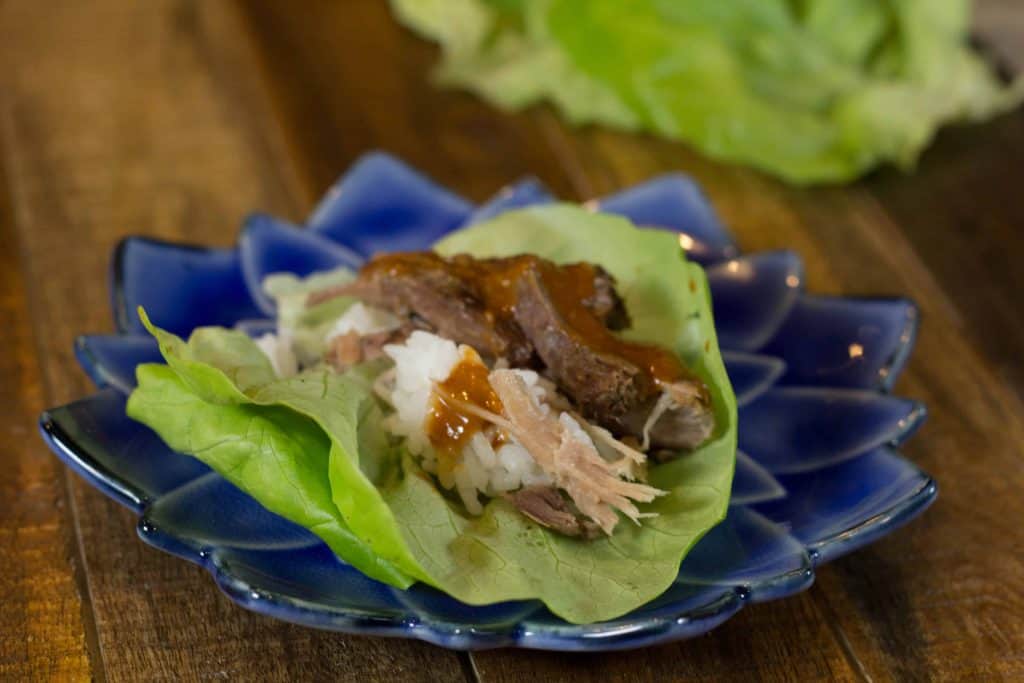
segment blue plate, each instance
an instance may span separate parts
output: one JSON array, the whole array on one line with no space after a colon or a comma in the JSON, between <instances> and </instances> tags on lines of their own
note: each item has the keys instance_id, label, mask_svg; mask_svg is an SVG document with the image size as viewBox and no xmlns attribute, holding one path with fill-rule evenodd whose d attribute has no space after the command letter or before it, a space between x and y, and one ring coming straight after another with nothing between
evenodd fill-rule
<instances>
[{"instance_id":1,"label":"blue plate","mask_svg":"<svg viewBox=\"0 0 1024 683\"><path fill-rule=\"evenodd\" d=\"M169 450L154 433L124 416L125 395L133 388L136 364L161 360L155 343L145 333L133 311L141 304L163 326L182 335L201 325L238 325L254 334L272 326L273 305L258 288L265 274L283 270L304 274L344 264L354 266L378 250L424 249L447 232L514 207L553 201L545 189L533 179L511 186L482 206L473 206L392 157L377 153L362 158L326 196L302 230L262 214L247 219L235 249L205 249L130 236L116 250L112 271L112 303L118 334L81 336L76 346L78 360L100 389L96 394L41 415L42 434L55 453L89 482L139 515L138 533L145 542L203 566L232 600L251 610L303 625L348 632L417 638L450 648L471 649L505 646L573 651L633 648L702 634L722 623L747 604L780 598L805 590L813 582L815 566L871 542L922 512L936 497L936 482L893 450L925 419L924 405L887 393L910 355L918 312L909 300L832 298L804 294L801 259L790 251L742 255L697 186L683 175L664 176L593 203L594 209L625 215L639 224L677 231L690 256L707 267L723 355L740 404L738 460L729 515L685 559L676 582L656 600L617 620L583 626L567 624L533 601L471 607L421 585L403 591L372 581L339 560L314 535L270 513L198 461Z\"/></svg>"}]
</instances>

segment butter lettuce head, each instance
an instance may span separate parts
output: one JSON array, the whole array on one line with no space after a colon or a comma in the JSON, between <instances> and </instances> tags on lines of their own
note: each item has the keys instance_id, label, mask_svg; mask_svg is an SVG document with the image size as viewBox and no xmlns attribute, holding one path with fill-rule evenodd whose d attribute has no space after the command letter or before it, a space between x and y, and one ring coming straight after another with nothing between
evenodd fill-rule
<instances>
[{"instance_id":1,"label":"butter lettuce head","mask_svg":"<svg viewBox=\"0 0 1024 683\"><path fill-rule=\"evenodd\" d=\"M509 212L491 221L454 233L435 246L439 252L492 256L530 252L561 262L584 260L600 263L615 277L635 324L626 336L673 348L710 386L718 424L714 437L700 449L650 470L650 482L669 493L644 508L659 515L637 526L624 519L611 537L588 542L557 535L527 520L502 499L491 500L481 516L472 516L413 463L382 427L383 407L369 389L382 364L369 364L342 376L319 368L279 380L257 346L242 333L216 328L197 329L187 342L146 322L158 342L168 365L142 365L138 371L139 385L128 401L128 415L154 429L173 449L198 457L269 509L319 535L338 556L370 576L403 589L420 580L470 604L537 598L568 622L585 623L616 618L655 598L673 582L684 554L727 512L736 448L736 405L717 346L705 277L699 266L686 262L673 232L636 228L622 218L591 213L565 204Z\"/></svg>"},{"instance_id":2,"label":"butter lettuce head","mask_svg":"<svg viewBox=\"0 0 1024 683\"><path fill-rule=\"evenodd\" d=\"M713 157L747 164L798 183L848 181L884 162L910 168L940 126L951 122L982 120L1017 105L1024 96L1024 78L1004 86L968 44L970 0L631 0L627 2L573 0L392 0L392 8L403 23L442 46L443 58L437 72L440 83L468 88L501 108L514 109L549 100L572 123L601 123L624 129L642 129L689 143Z\"/></svg>"}]
</instances>

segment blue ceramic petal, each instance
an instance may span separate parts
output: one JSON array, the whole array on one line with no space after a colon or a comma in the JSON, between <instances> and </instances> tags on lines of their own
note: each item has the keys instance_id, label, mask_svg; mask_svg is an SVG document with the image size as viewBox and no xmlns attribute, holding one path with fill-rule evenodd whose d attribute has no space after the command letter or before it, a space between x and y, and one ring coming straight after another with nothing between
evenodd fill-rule
<instances>
[{"instance_id":1,"label":"blue ceramic petal","mask_svg":"<svg viewBox=\"0 0 1024 683\"><path fill-rule=\"evenodd\" d=\"M688 238L681 242L690 257L701 263L712 263L731 258L739 253L732 238L720 222L712 206L692 179L680 174L672 174L662 176L601 199L594 204L599 211L625 216L638 225L660 227L680 232Z\"/></svg>"},{"instance_id":2,"label":"blue ceramic petal","mask_svg":"<svg viewBox=\"0 0 1024 683\"><path fill-rule=\"evenodd\" d=\"M832 467L779 478L790 494L784 499L756 506L761 513L789 529L790 533L817 553L818 562L826 561L857 548L916 515L933 501L936 491L934 481L889 448L882 448Z\"/></svg>"},{"instance_id":3,"label":"blue ceramic petal","mask_svg":"<svg viewBox=\"0 0 1024 683\"><path fill-rule=\"evenodd\" d=\"M658 643L689 638L705 633L721 624L742 608L745 603L744 597L740 591L711 587L694 593L691 586L672 587L666 594L668 600L664 603L657 599L628 618L588 625L570 625L549 614L527 620L518 627L515 644L520 647L564 651L611 651L644 647ZM677 605L686 607L685 613L672 610Z\"/></svg>"},{"instance_id":4,"label":"blue ceramic petal","mask_svg":"<svg viewBox=\"0 0 1024 683\"><path fill-rule=\"evenodd\" d=\"M219 548L210 555L210 562L216 567L221 585L227 584L236 589L244 585L250 594L256 592L260 599L267 600L271 596L286 598L295 604L321 605L343 610L347 613L367 616L401 618L410 613L394 597L389 587L374 581L337 559L324 543L293 549L253 549ZM150 542L156 530L147 532Z\"/></svg>"},{"instance_id":5,"label":"blue ceramic petal","mask_svg":"<svg viewBox=\"0 0 1024 683\"><path fill-rule=\"evenodd\" d=\"M786 530L746 507L731 507L726 519L707 534L687 556L680 569L678 583L735 586L756 601L776 598L805 589L813 581L812 562L803 545L787 534Z\"/></svg>"},{"instance_id":6,"label":"blue ceramic petal","mask_svg":"<svg viewBox=\"0 0 1024 683\"><path fill-rule=\"evenodd\" d=\"M431 621L461 624L472 624L478 628L513 627L544 608L538 601L512 601L480 606L473 606L458 601L444 593L423 584L418 584L409 590L392 589L394 599L408 608L411 612Z\"/></svg>"},{"instance_id":7,"label":"blue ceramic petal","mask_svg":"<svg viewBox=\"0 0 1024 683\"><path fill-rule=\"evenodd\" d=\"M785 363L778 358L733 351L722 351L722 357L739 406L746 405L773 385L785 373Z\"/></svg>"},{"instance_id":8,"label":"blue ceramic petal","mask_svg":"<svg viewBox=\"0 0 1024 683\"><path fill-rule=\"evenodd\" d=\"M668 618L684 614L711 609L715 610L730 609L734 602L743 602L747 597L742 589L729 585L676 581L664 593L629 615L628 620L624 618L615 621L621 624L632 623L653 617ZM547 618L554 622L557 618L547 613Z\"/></svg>"},{"instance_id":9,"label":"blue ceramic petal","mask_svg":"<svg viewBox=\"0 0 1024 683\"><path fill-rule=\"evenodd\" d=\"M507 211L518 209L533 205L549 203L555 199L538 180L530 178L504 188L488 201L475 210L467 222L473 224L487 220Z\"/></svg>"},{"instance_id":10,"label":"blue ceramic petal","mask_svg":"<svg viewBox=\"0 0 1024 683\"><path fill-rule=\"evenodd\" d=\"M828 467L884 445L898 445L919 427L926 415L923 405L914 401L868 391L806 387L784 387L771 389L749 405L741 409L738 420L746 426L739 435L739 446L770 472L791 474Z\"/></svg>"},{"instance_id":11,"label":"blue ceramic petal","mask_svg":"<svg viewBox=\"0 0 1024 683\"><path fill-rule=\"evenodd\" d=\"M785 490L775 477L766 469L741 450L736 453L736 462L729 505L734 506L749 505L783 498L786 494Z\"/></svg>"},{"instance_id":12,"label":"blue ceramic petal","mask_svg":"<svg viewBox=\"0 0 1024 683\"><path fill-rule=\"evenodd\" d=\"M720 345L724 348L745 351L755 351L772 339L785 321L797 299L803 278L802 262L795 253L788 251L776 251L735 258L708 268L707 275L711 291L716 328Z\"/></svg>"},{"instance_id":13,"label":"blue ceramic petal","mask_svg":"<svg viewBox=\"0 0 1024 683\"><path fill-rule=\"evenodd\" d=\"M111 387L123 393L129 393L136 385L135 369L138 364L142 363L163 361L157 344L152 337L139 335L84 335L77 338L75 344L75 354L80 365L99 388Z\"/></svg>"},{"instance_id":14,"label":"blue ceramic petal","mask_svg":"<svg viewBox=\"0 0 1024 683\"><path fill-rule=\"evenodd\" d=\"M362 156L335 186L331 188L309 218L308 225L314 232L320 233L366 257L380 251L425 250L440 237L466 221L473 208L468 202L443 188L390 155L377 152Z\"/></svg>"},{"instance_id":15,"label":"blue ceramic petal","mask_svg":"<svg viewBox=\"0 0 1024 683\"><path fill-rule=\"evenodd\" d=\"M194 328L203 325L232 325L237 319L260 316L260 311L250 295L243 278L239 253L234 249L208 249L180 245L130 236L120 243L114 255L112 278L113 307L118 331L126 333L146 333L135 311L139 305L144 306L154 323L179 335L186 335Z\"/></svg>"},{"instance_id":16,"label":"blue ceramic petal","mask_svg":"<svg viewBox=\"0 0 1024 683\"><path fill-rule=\"evenodd\" d=\"M77 338L75 344L75 354L80 365L97 387L102 388L111 387L126 395L136 387L135 367L142 363L163 362L158 346L152 337L132 334L120 335L83 335ZM277 330L273 319L250 319L237 322L234 327L254 337Z\"/></svg>"},{"instance_id":17,"label":"blue ceramic petal","mask_svg":"<svg viewBox=\"0 0 1024 683\"><path fill-rule=\"evenodd\" d=\"M269 511L218 474L210 472L163 494L149 506L143 519L143 527L151 530L160 529L181 538L189 538L201 549L220 547L263 550L292 550L323 543L310 532Z\"/></svg>"},{"instance_id":18,"label":"blue ceramic petal","mask_svg":"<svg viewBox=\"0 0 1024 683\"><path fill-rule=\"evenodd\" d=\"M239 237L242 270L249 293L265 315L274 315L276 308L274 302L262 289L263 278L273 273L290 272L303 277L315 272L326 271L342 266L357 270L364 260L359 255L321 235L280 222L266 215L254 214L247 219Z\"/></svg>"},{"instance_id":19,"label":"blue ceramic petal","mask_svg":"<svg viewBox=\"0 0 1024 683\"><path fill-rule=\"evenodd\" d=\"M851 299L847 298L801 295L789 317L771 342L761 352L782 358L787 363L787 371L782 380L786 383L889 390L907 360L915 338L918 319L917 306L906 300Z\"/></svg>"},{"instance_id":20,"label":"blue ceramic petal","mask_svg":"<svg viewBox=\"0 0 1024 683\"><path fill-rule=\"evenodd\" d=\"M139 512L149 501L209 472L209 468L194 458L172 451L148 428L125 416L125 396L111 388L84 399L44 412L39 421L43 435L53 451L79 474L117 501Z\"/></svg>"},{"instance_id":21,"label":"blue ceramic petal","mask_svg":"<svg viewBox=\"0 0 1024 683\"><path fill-rule=\"evenodd\" d=\"M133 388L136 364L159 359L155 343L138 335L81 337L75 346L80 363L103 392L43 414L40 428L52 450L90 483L140 514L139 533L145 542L206 567L224 592L243 607L295 623L350 632L410 637L460 649L507 646L573 651L623 649L694 636L712 629L750 602L776 598L804 588L812 581L811 561L824 562L877 538L921 512L935 498L935 483L886 446L906 438L925 415L918 403L883 396L910 354L917 310L907 301L872 301L795 295L800 264L794 255L781 252L737 260L710 270L716 318L727 368L740 404L739 439L751 454L738 453L729 518L701 541L684 563L679 579L656 600L612 622L580 626L565 623L533 601L473 607L419 585L402 592L370 580L341 561L310 533L274 516L194 459L171 452L150 430L125 417L123 393ZM306 233L261 216L249 221L238 250L197 249L133 238L122 243L115 256L113 301L120 331L141 331L133 307L143 303L157 323L182 335L203 324L233 325L254 336L274 329L255 301L261 276L278 269L307 274L372 251L422 248L459 224L551 198L535 180L515 185L478 210L390 157L378 154L362 159L319 206ZM737 258L734 245L695 186L682 176L669 175L595 204L643 223L683 231L680 239L703 263Z\"/></svg>"}]
</instances>

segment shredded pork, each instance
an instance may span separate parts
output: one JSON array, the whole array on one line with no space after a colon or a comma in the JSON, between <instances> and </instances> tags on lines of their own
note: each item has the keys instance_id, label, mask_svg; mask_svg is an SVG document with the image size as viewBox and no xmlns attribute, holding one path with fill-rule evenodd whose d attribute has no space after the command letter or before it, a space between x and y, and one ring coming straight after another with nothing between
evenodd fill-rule
<instances>
[{"instance_id":1,"label":"shredded pork","mask_svg":"<svg viewBox=\"0 0 1024 683\"><path fill-rule=\"evenodd\" d=\"M649 502L665 492L644 484L623 480L617 467L603 458L590 440L581 439L566 421L544 411L521 377L512 370L496 370L490 373L489 381L502 402L505 414L515 437L530 453L542 469L552 477L559 488L565 490L580 512L595 522L609 536L619 520L617 510L636 522L644 516L636 506L636 502ZM573 420L577 429L583 429Z\"/></svg>"}]
</instances>

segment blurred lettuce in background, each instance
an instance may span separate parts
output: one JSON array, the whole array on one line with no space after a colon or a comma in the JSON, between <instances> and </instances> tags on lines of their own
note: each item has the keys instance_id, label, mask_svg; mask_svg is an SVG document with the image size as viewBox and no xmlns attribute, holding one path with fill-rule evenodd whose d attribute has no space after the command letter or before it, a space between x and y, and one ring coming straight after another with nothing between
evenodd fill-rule
<instances>
[{"instance_id":1,"label":"blurred lettuce in background","mask_svg":"<svg viewBox=\"0 0 1024 683\"><path fill-rule=\"evenodd\" d=\"M600 123L623 129L648 131L690 143L712 157L756 167L795 183L846 182L887 161L909 169L943 123L981 120L1016 106L1024 96L1024 77L1004 85L968 44L971 3L961 0L391 0L394 13L405 25L441 45L444 57L436 73L440 83L471 90L501 108L515 110L548 99L571 124Z\"/></svg>"}]
</instances>

